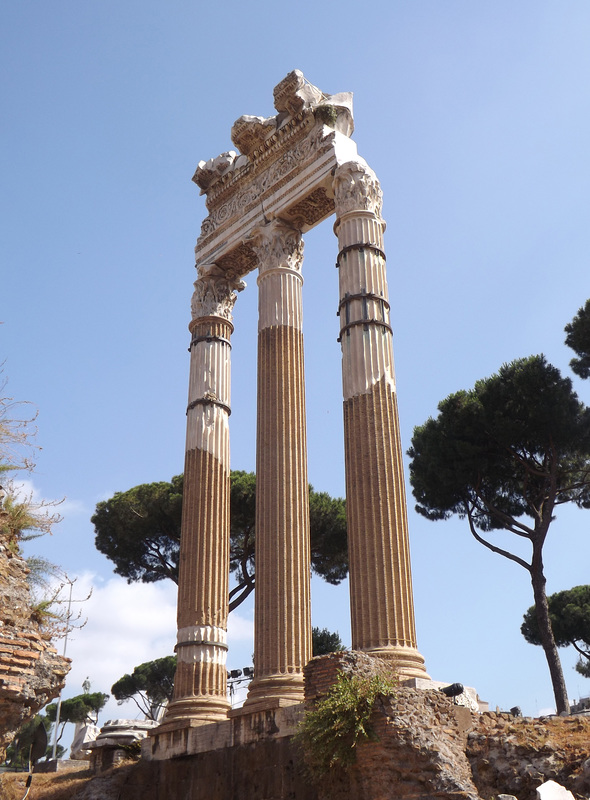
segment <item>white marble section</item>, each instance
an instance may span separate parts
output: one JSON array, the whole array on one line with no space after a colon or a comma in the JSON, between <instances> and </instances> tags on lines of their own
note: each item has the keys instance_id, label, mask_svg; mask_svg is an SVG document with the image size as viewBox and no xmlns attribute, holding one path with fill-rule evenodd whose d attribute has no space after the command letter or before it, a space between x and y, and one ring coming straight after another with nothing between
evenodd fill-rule
<instances>
[{"instance_id":1,"label":"white marble section","mask_svg":"<svg viewBox=\"0 0 590 800\"><path fill-rule=\"evenodd\" d=\"M220 460L229 459L228 424L228 409L231 401L230 390L230 377L231 361L229 344L218 340L198 342L192 346L187 419L187 451L197 448L210 453Z\"/></svg>"},{"instance_id":2,"label":"white marble section","mask_svg":"<svg viewBox=\"0 0 590 800\"><path fill-rule=\"evenodd\" d=\"M553 780L549 780L537 787L536 792L538 800L574 800L574 795L564 787Z\"/></svg>"},{"instance_id":3,"label":"white marble section","mask_svg":"<svg viewBox=\"0 0 590 800\"><path fill-rule=\"evenodd\" d=\"M181 628L178 629L177 642L200 642L204 641L223 644L227 644L227 630L216 626L194 625Z\"/></svg>"},{"instance_id":4,"label":"white marble section","mask_svg":"<svg viewBox=\"0 0 590 800\"><path fill-rule=\"evenodd\" d=\"M214 644L206 645L199 645L195 644L194 646L187 646L178 648L177 653L177 661L185 663L204 663L225 666L227 661L227 649Z\"/></svg>"},{"instance_id":5,"label":"white marble section","mask_svg":"<svg viewBox=\"0 0 590 800\"><path fill-rule=\"evenodd\" d=\"M224 629L214 626L191 626L178 629L177 640L179 644L184 643L185 646L178 647L177 652L178 661L185 663L207 663L225 666L227 659L227 633ZM193 646L186 646L187 642L194 642Z\"/></svg>"},{"instance_id":6,"label":"white marble section","mask_svg":"<svg viewBox=\"0 0 590 800\"><path fill-rule=\"evenodd\" d=\"M223 463L228 464L230 455L229 442L229 428L227 411L214 406L197 406L187 412L187 433L186 446L187 452L194 449L200 449L210 454Z\"/></svg>"},{"instance_id":7,"label":"white marble section","mask_svg":"<svg viewBox=\"0 0 590 800\"><path fill-rule=\"evenodd\" d=\"M343 396L344 400L363 394L369 393L378 382L385 382L395 392L395 377L391 336L385 329L369 325L369 330L365 331L360 326L351 330L349 335L345 332L342 338L343 370Z\"/></svg>"},{"instance_id":8,"label":"white marble section","mask_svg":"<svg viewBox=\"0 0 590 800\"><path fill-rule=\"evenodd\" d=\"M364 210L346 211L336 225L340 250L339 261L340 321L343 362L343 395L345 400L371 391L377 382L385 382L395 392L395 376L385 262L382 238L385 223L372 212Z\"/></svg>"},{"instance_id":9,"label":"white marble section","mask_svg":"<svg viewBox=\"0 0 590 800\"><path fill-rule=\"evenodd\" d=\"M269 327L278 326L287 326L302 330L302 315L301 288L303 281L301 274L296 270L276 268L272 270L261 273L258 278L259 294L259 317L258 330L260 331Z\"/></svg>"}]
</instances>

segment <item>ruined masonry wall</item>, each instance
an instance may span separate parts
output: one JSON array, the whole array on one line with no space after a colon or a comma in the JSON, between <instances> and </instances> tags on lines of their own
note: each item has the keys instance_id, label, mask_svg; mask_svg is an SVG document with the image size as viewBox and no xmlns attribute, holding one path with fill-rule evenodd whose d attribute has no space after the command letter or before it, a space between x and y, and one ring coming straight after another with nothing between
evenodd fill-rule
<instances>
[{"instance_id":1,"label":"ruined masonry wall","mask_svg":"<svg viewBox=\"0 0 590 800\"><path fill-rule=\"evenodd\" d=\"M19 728L30 719L47 703L57 697L65 682L65 677L70 668L70 661L59 655L31 613L31 596L27 579L28 569L24 560L14 553L5 536L0 531L0 760L4 759L5 749L10 744ZM0 510L0 517L5 515Z\"/></svg>"}]
</instances>

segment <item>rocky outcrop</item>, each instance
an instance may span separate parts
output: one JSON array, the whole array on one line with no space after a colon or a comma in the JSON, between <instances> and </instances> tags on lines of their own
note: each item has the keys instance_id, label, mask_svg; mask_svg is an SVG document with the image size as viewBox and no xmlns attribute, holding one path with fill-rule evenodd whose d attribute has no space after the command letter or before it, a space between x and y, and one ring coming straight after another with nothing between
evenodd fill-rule
<instances>
[{"instance_id":1,"label":"rocky outcrop","mask_svg":"<svg viewBox=\"0 0 590 800\"><path fill-rule=\"evenodd\" d=\"M590 716L551 717L539 719L519 718L507 713L473 713L436 690L421 690L399 687L393 696L378 701L370 721L377 739L359 744L356 765L317 788L319 797L334 800L386 800L408 798L417 800L435 797L490 800L502 794L515 795L520 800L537 800L536 790L543 783L553 780L579 797L590 797ZM312 660L306 667L306 700L311 704L326 694L338 671L365 677L388 672L389 665L364 653L334 654Z\"/></svg>"},{"instance_id":2,"label":"rocky outcrop","mask_svg":"<svg viewBox=\"0 0 590 800\"><path fill-rule=\"evenodd\" d=\"M478 791L472 779L471 767L465 753L466 731L471 725L472 714L467 708L457 706L437 690L425 691L400 687L393 696L379 698L370 722L376 738L371 741L363 741L358 748L356 763L346 771L334 771L334 775L317 789L320 800L385 800L390 798L420 800L438 797L466 800L479 800ZM391 674L391 665L365 653L345 652L310 660L305 669L306 702L319 700L335 680L338 672L366 677L376 674Z\"/></svg>"},{"instance_id":3,"label":"rocky outcrop","mask_svg":"<svg viewBox=\"0 0 590 800\"><path fill-rule=\"evenodd\" d=\"M58 654L43 628L42 621L36 617L27 580L28 568L14 546L0 533L0 760L4 759L6 749L23 723L30 719L47 703L57 697L64 685L70 662Z\"/></svg>"},{"instance_id":4,"label":"rocky outcrop","mask_svg":"<svg viewBox=\"0 0 590 800\"><path fill-rule=\"evenodd\" d=\"M554 717L538 719L516 718L507 713L485 714L474 717L472 730L468 734L466 751L480 795L487 800L501 793L515 794L520 800L536 800L536 789L544 782L553 780L578 796L590 797L590 718L581 716Z\"/></svg>"}]
</instances>

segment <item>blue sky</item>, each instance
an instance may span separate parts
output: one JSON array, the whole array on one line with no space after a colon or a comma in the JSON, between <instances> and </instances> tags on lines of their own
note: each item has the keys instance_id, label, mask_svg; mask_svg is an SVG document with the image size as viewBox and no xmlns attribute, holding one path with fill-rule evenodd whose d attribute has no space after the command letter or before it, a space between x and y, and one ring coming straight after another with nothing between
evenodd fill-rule
<instances>
[{"instance_id":1,"label":"blue sky","mask_svg":"<svg viewBox=\"0 0 590 800\"><path fill-rule=\"evenodd\" d=\"M0 347L11 396L36 404L41 447L33 485L43 498L65 498L63 523L33 547L78 577L79 594L96 587L84 609L89 621L67 644L74 663L65 694L78 694L85 676L102 692L135 664L170 652L175 636L173 585L128 586L113 575L110 563L96 551L90 517L97 502L140 483L168 479L182 470L188 371L188 337L195 243L206 208L191 178L198 163L231 148L230 127L240 114L272 115L272 88L294 67L325 92L354 91L355 142L381 180L403 445L408 448L413 428L435 413L438 401L515 358L541 352L567 373L571 352L563 345L563 328L590 294L588 284L590 172L589 5L585 0L397 1L278 4L138 0L89 2L20 0L0 8L2 210L2 263ZM530 715L554 705L543 651L524 643L518 627L533 598L525 571L478 546L462 522L431 523L417 516L409 499L418 644L433 678L472 685L495 709L519 705ZM328 222L306 235L304 287L310 480L316 489L343 495L341 386L337 322L336 240ZM232 467L254 469L256 310L255 275L236 303L233 360ZM546 568L549 592L588 582L588 515L560 512L547 543ZM347 588L313 582L313 622L349 636ZM230 667L241 667L251 659L252 607L240 607L230 630ZM562 653L570 697L590 694L590 683L572 670L575 657ZM106 716L134 715L133 708L110 705ZM590 384L574 381L582 399L590 403Z\"/></svg>"}]
</instances>

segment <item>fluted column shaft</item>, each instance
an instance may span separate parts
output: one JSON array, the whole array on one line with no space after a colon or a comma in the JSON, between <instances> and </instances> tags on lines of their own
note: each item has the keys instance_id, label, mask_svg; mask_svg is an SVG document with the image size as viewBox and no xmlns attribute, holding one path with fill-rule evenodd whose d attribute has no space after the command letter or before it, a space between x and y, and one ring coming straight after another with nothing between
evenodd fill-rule
<instances>
[{"instance_id":1,"label":"fluted column shaft","mask_svg":"<svg viewBox=\"0 0 590 800\"><path fill-rule=\"evenodd\" d=\"M416 649L416 642L405 492L393 358L393 348L382 236L385 226L381 216L381 191L374 173L362 162L350 162L339 167L335 174L334 185L337 220L335 224L339 245L340 315L344 406L346 489L350 577L352 649L372 651L395 662L400 673L406 676L426 677L423 658Z\"/></svg>"},{"instance_id":2,"label":"fluted column shaft","mask_svg":"<svg viewBox=\"0 0 590 800\"><path fill-rule=\"evenodd\" d=\"M311 656L309 505L307 467L302 319L301 269L303 246L300 232L277 220L253 233L252 244L259 260L258 398L257 447L255 635L254 676L246 705L251 705L262 699L300 702L303 698L303 668Z\"/></svg>"},{"instance_id":3,"label":"fluted column shaft","mask_svg":"<svg viewBox=\"0 0 590 800\"><path fill-rule=\"evenodd\" d=\"M225 718L229 709L226 681L229 551L229 501L230 479L229 443L230 385L230 337L232 332L231 313L236 296L231 285L223 278L201 278L196 281L192 304L190 374L179 573L177 659L173 699L168 708L164 724L181 721L205 722Z\"/></svg>"}]
</instances>

